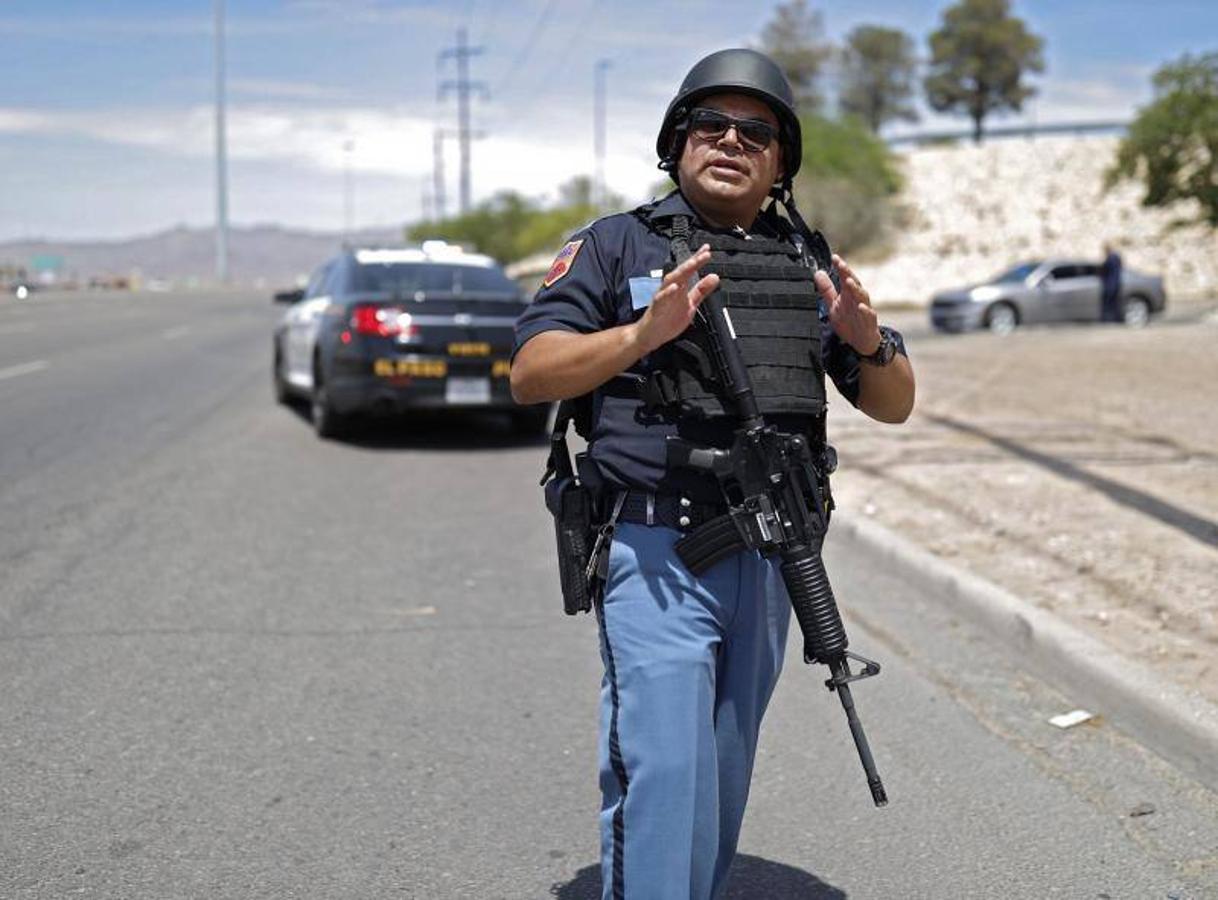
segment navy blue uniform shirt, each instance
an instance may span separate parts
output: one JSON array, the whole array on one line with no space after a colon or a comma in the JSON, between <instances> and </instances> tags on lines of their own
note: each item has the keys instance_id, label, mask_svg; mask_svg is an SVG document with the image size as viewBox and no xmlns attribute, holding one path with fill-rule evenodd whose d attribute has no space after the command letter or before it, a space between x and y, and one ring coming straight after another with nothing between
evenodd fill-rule
<instances>
[{"instance_id":1,"label":"navy blue uniform shirt","mask_svg":"<svg viewBox=\"0 0 1218 900\"><path fill-rule=\"evenodd\" d=\"M586 334L629 323L641 317L657 288L671 255L669 239L647 223L652 220L680 215L698 218L681 193L676 190L654 206L604 217L574 234L557 259L534 301L516 322L514 355L529 339L547 330L562 330ZM700 502L716 502L722 497L713 477L686 471L669 471L665 464L665 436L675 434L702 446L730 447L733 426L724 418L676 423L643 414L639 400L595 392L589 456L607 485L668 493L681 493ZM825 370L843 396L857 406L859 380L858 355L833 332L821 303L822 353ZM789 432L806 432L812 423L804 416L774 416L767 419ZM651 370L648 356L626 371L645 375ZM772 236L763 219L758 221L753 232Z\"/></svg>"}]
</instances>

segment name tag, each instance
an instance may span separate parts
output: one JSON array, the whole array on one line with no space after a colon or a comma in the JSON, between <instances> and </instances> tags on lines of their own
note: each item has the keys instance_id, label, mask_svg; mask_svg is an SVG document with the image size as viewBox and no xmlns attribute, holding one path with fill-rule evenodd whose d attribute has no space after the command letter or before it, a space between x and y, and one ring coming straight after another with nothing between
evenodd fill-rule
<instances>
[{"instance_id":1,"label":"name tag","mask_svg":"<svg viewBox=\"0 0 1218 900\"><path fill-rule=\"evenodd\" d=\"M654 296L661 284L662 279L658 277L631 277L629 281L632 307L635 311L646 309L651 303Z\"/></svg>"}]
</instances>

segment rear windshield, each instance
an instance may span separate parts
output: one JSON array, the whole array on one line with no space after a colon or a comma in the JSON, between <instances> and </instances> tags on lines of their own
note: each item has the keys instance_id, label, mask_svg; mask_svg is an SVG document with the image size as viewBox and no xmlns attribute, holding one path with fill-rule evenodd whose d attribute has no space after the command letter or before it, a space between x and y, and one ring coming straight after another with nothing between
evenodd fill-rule
<instances>
[{"instance_id":1,"label":"rear windshield","mask_svg":"<svg viewBox=\"0 0 1218 900\"><path fill-rule=\"evenodd\" d=\"M1002 272L990 279L990 283L1003 283L1018 282L1022 283L1040 264L1033 262L1018 265Z\"/></svg>"},{"instance_id":2,"label":"rear windshield","mask_svg":"<svg viewBox=\"0 0 1218 900\"><path fill-rule=\"evenodd\" d=\"M417 263L379 263L359 264L353 267L351 288L353 292L383 293L401 296L410 296L418 292L435 293L477 294L495 299L516 300L520 293L518 286L498 268L421 262Z\"/></svg>"}]
</instances>

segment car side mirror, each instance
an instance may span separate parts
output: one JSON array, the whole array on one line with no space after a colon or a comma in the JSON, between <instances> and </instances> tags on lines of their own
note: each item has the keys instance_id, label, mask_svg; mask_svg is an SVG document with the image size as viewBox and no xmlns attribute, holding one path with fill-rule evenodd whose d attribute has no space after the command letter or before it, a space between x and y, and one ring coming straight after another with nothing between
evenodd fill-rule
<instances>
[{"instance_id":1,"label":"car side mirror","mask_svg":"<svg viewBox=\"0 0 1218 900\"><path fill-rule=\"evenodd\" d=\"M273 295L273 303L293 304L298 302L304 298L304 289L294 289L276 292Z\"/></svg>"}]
</instances>

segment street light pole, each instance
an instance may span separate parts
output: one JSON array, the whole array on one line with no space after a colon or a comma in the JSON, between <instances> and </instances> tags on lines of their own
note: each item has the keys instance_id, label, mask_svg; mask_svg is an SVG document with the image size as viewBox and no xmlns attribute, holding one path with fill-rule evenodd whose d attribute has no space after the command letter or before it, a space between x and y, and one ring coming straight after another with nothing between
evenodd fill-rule
<instances>
[{"instance_id":1,"label":"street light pole","mask_svg":"<svg viewBox=\"0 0 1218 900\"><path fill-rule=\"evenodd\" d=\"M446 205L444 164L444 131L437 125L433 133L433 186L435 217L436 221L445 219L447 214Z\"/></svg>"},{"instance_id":2,"label":"street light pole","mask_svg":"<svg viewBox=\"0 0 1218 900\"><path fill-rule=\"evenodd\" d=\"M594 153L595 157L594 182L594 203L599 210L605 206L607 193L605 181L606 129L606 73L611 64L608 59L600 59L595 63L594 72Z\"/></svg>"},{"instance_id":3,"label":"street light pole","mask_svg":"<svg viewBox=\"0 0 1218 900\"><path fill-rule=\"evenodd\" d=\"M354 142L351 138L343 142L344 160L344 236L345 242L350 243L352 239L354 211L354 191L352 169L352 153L354 149Z\"/></svg>"},{"instance_id":4,"label":"street light pole","mask_svg":"<svg viewBox=\"0 0 1218 900\"><path fill-rule=\"evenodd\" d=\"M215 46L216 192L217 213L216 230L216 278L222 285L229 282L228 235L228 216L226 154L225 92L224 0L214 0Z\"/></svg>"}]
</instances>

